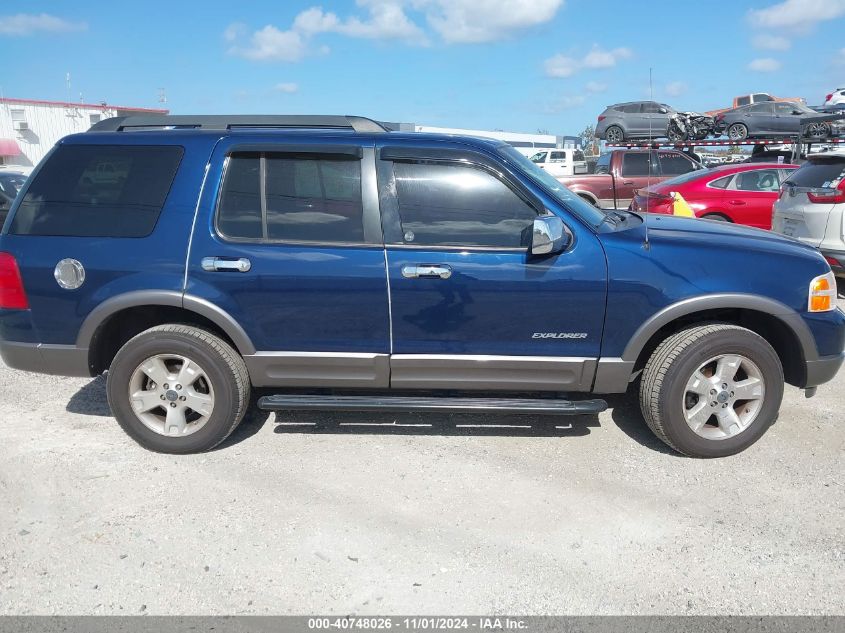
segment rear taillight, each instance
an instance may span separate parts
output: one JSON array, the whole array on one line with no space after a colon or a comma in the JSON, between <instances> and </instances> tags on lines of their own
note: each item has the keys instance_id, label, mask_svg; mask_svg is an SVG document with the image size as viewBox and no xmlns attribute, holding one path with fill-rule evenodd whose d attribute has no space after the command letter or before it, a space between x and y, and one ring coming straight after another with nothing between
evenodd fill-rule
<instances>
[{"instance_id":1,"label":"rear taillight","mask_svg":"<svg viewBox=\"0 0 845 633\"><path fill-rule=\"evenodd\" d=\"M0 252L0 309L28 309L29 305L17 263L13 255L4 252Z\"/></svg>"},{"instance_id":2,"label":"rear taillight","mask_svg":"<svg viewBox=\"0 0 845 633\"><path fill-rule=\"evenodd\" d=\"M821 188L808 191L807 194L809 201L815 203L836 204L845 202L845 177L836 188Z\"/></svg>"},{"instance_id":3,"label":"rear taillight","mask_svg":"<svg viewBox=\"0 0 845 633\"><path fill-rule=\"evenodd\" d=\"M831 100L833 95L832 93L826 95L824 101L826 102Z\"/></svg>"},{"instance_id":4,"label":"rear taillight","mask_svg":"<svg viewBox=\"0 0 845 633\"><path fill-rule=\"evenodd\" d=\"M839 267L840 263L834 258L829 256L825 256L825 259L829 265Z\"/></svg>"},{"instance_id":5,"label":"rear taillight","mask_svg":"<svg viewBox=\"0 0 845 633\"><path fill-rule=\"evenodd\" d=\"M607 117L604 115L599 115L598 117L598 121L600 122L604 120Z\"/></svg>"}]
</instances>

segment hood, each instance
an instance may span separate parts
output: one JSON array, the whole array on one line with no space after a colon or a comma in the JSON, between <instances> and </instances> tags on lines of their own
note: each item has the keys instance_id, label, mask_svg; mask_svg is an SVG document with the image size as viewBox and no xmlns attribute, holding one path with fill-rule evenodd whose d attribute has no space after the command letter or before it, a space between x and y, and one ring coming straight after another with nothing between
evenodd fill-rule
<instances>
[{"instance_id":1,"label":"hood","mask_svg":"<svg viewBox=\"0 0 845 633\"><path fill-rule=\"evenodd\" d=\"M821 258L820 254L814 249L797 240L769 231L726 222L720 222L666 215L648 214L648 240L654 245L675 243L690 245L695 243L718 249L723 248L751 251L752 250L801 256L806 255ZM646 225L642 225L643 233Z\"/></svg>"}]
</instances>

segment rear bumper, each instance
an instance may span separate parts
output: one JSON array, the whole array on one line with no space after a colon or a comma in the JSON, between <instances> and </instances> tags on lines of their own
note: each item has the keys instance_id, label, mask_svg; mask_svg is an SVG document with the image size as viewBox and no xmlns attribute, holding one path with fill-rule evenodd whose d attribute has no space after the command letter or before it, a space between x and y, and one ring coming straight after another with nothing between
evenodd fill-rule
<instances>
[{"instance_id":1,"label":"rear bumper","mask_svg":"<svg viewBox=\"0 0 845 633\"><path fill-rule=\"evenodd\" d=\"M828 261L834 273L841 276L845 275L845 251L839 251L820 248L820 252ZM838 262L838 265L834 264L832 260Z\"/></svg>"},{"instance_id":2,"label":"rear bumper","mask_svg":"<svg viewBox=\"0 0 845 633\"><path fill-rule=\"evenodd\" d=\"M69 345L48 345L42 344L13 342L0 340L0 356L5 364L11 368L31 372L67 376L91 377L88 362L88 349Z\"/></svg>"},{"instance_id":3,"label":"rear bumper","mask_svg":"<svg viewBox=\"0 0 845 633\"><path fill-rule=\"evenodd\" d=\"M822 357L816 360L806 362L806 387L814 387L832 380L842 366L845 361L845 351L838 355Z\"/></svg>"}]
</instances>

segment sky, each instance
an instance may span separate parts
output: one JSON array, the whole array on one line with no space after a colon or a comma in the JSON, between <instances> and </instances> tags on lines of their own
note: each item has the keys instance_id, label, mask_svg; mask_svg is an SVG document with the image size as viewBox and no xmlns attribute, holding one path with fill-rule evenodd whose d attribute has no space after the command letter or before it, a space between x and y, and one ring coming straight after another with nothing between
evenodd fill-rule
<instances>
[{"instance_id":1,"label":"sky","mask_svg":"<svg viewBox=\"0 0 845 633\"><path fill-rule=\"evenodd\" d=\"M296 0L93 2L86 0L48 2L5 0L0 6L0 96L165 108L174 113L356 114L382 120L461 128L578 134L609 104L653 97L681 110L705 110L729 106L734 96L756 92L805 97L810 105L820 104L828 92L845 84L845 0L360 0L311 2Z\"/></svg>"}]
</instances>

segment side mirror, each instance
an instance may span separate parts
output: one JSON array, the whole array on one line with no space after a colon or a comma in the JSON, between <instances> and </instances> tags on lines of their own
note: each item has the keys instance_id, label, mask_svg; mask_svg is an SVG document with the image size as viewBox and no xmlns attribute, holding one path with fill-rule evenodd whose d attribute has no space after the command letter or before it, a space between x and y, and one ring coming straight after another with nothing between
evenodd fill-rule
<instances>
[{"instance_id":1,"label":"side mirror","mask_svg":"<svg viewBox=\"0 0 845 633\"><path fill-rule=\"evenodd\" d=\"M805 114L801 111L796 109L792 111L793 116L794 115L800 115Z\"/></svg>"},{"instance_id":2,"label":"side mirror","mask_svg":"<svg viewBox=\"0 0 845 633\"><path fill-rule=\"evenodd\" d=\"M660 108L659 111L662 114L668 114L668 110L664 108Z\"/></svg>"},{"instance_id":3,"label":"side mirror","mask_svg":"<svg viewBox=\"0 0 845 633\"><path fill-rule=\"evenodd\" d=\"M567 248L570 242L571 238L570 234L566 231L563 221L555 215L546 215L538 217L534 220L530 253L533 255L548 255L562 252Z\"/></svg>"}]
</instances>

